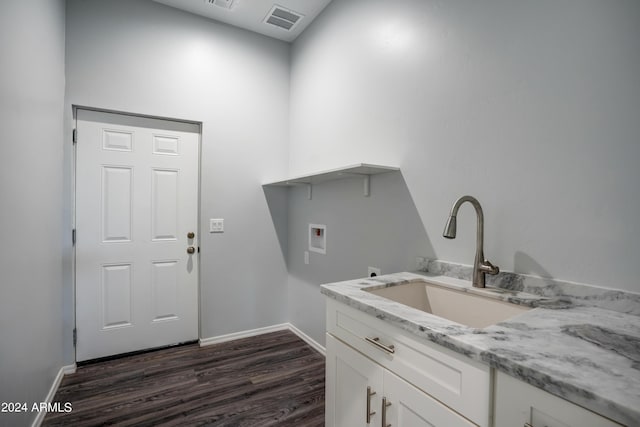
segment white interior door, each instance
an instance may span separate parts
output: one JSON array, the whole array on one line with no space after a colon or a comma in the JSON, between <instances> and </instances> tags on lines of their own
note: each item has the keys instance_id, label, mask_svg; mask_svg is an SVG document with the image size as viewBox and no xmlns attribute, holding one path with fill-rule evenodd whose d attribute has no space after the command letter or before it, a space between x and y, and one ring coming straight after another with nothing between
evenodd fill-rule
<instances>
[{"instance_id":1,"label":"white interior door","mask_svg":"<svg viewBox=\"0 0 640 427\"><path fill-rule=\"evenodd\" d=\"M77 336L76 359L81 361L198 339L198 187L199 125L79 109L77 113L76 186L76 318Z\"/></svg>"}]
</instances>

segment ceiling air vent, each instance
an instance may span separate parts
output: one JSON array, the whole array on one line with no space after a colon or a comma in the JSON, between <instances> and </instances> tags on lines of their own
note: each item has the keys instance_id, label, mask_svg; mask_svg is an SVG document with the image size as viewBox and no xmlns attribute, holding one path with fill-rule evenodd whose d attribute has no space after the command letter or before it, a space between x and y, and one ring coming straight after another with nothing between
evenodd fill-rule
<instances>
[{"instance_id":1,"label":"ceiling air vent","mask_svg":"<svg viewBox=\"0 0 640 427\"><path fill-rule=\"evenodd\" d=\"M223 8L224 9L231 9L233 5L234 0L205 0L205 3Z\"/></svg>"},{"instance_id":2,"label":"ceiling air vent","mask_svg":"<svg viewBox=\"0 0 640 427\"><path fill-rule=\"evenodd\" d=\"M274 26L278 27L287 31L291 31L302 19L305 16L295 11L290 10L277 5L274 6L265 18L264 22Z\"/></svg>"}]
</instances>

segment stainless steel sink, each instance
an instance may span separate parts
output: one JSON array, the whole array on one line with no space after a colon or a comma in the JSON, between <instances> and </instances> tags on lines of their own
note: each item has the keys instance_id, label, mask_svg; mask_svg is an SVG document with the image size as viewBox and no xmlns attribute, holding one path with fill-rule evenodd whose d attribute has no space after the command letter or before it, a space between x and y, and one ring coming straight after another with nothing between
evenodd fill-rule
<instances>
[{"instance_id":1,"label":"stainless steel sink","mask_svg":"<svg viewBox=\"0 0 640 427\"><path fill-rule=\"evenodd\" d=\"M402 304L449 320L454 322L476 328L483 328L510 318L530 310L530 308L480 295L476 293L472 293L447 287L422 280L417 280L411 282L378 289L368 290L366 291Z\"/></svg>"}]
</instances>

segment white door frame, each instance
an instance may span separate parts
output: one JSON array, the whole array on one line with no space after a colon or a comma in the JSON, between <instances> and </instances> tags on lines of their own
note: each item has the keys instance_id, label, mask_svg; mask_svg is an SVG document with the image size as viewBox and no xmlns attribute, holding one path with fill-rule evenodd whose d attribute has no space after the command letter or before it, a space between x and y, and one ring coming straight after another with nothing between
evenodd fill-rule
<instances>
[{"instance_id":1,"label":"white door frame","mask_svg":"<svg viewBox=\"0 0 640 427\"><path fill-rule=\"evenodd\" d=\"M201 229L201 212L202 162L202 139L203 123L198 121L143 114L72 104L72 138L73 146L72 150L71 175L72 232L72 256L71 260L72 276L72 284L73 290L72 295L73 317L73 346L74 362L77 362L76 345L77 332L76 280L76 247L75 242L76 226L77 184L76 186L77 168L77 141L76 137L77 121L77 114L78 110L83 110L137 117L150 119L165 120L190 124L198 126L199 130L198 140L197 183L198 181L197 196L197 215L196 234L201 237L198 241L197 256L200 257L200 248L202 240ZM198 262L197 269L197 314L198 338L202 339L202 321L201 314L202 310L201 295L201 262ZM139 352L145 352L153 349L139 350ZM119 357L119 354L112 357Z\"/></svg>"}]
</instances>

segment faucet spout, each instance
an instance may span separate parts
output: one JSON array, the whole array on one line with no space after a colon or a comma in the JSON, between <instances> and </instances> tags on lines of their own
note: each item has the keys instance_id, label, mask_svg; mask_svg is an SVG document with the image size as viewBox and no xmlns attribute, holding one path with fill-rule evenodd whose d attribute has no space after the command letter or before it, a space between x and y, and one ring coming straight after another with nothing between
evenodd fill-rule
<instances>
[{"instance_id":1,"label":"faucet spout","mask_svg":"<svg viewBox=\"0 0 640 427\"><path fill-rule=\"evenodd\" d=\"M452 207L442 236L449 239L455 239L457 230L457 214L460 207L463 203L467 202L471 203L475 210L477 217L477 228L476 253L474 262L472 284L474 287L485 288L485 274L495 275L499 273L499 268L484 258L483 248L484 234L484 218L482 208L478 200L471 196L466 195L458 199Z\"/></svg>"}]
</instances>

